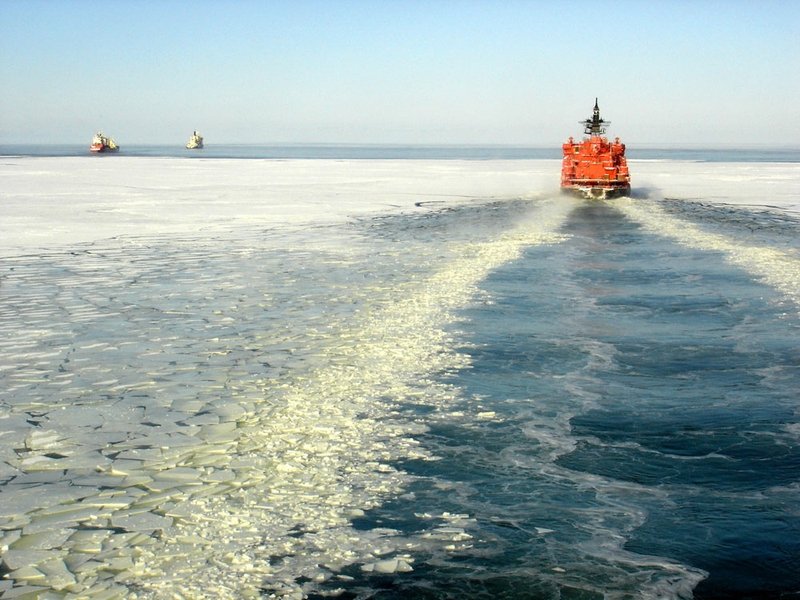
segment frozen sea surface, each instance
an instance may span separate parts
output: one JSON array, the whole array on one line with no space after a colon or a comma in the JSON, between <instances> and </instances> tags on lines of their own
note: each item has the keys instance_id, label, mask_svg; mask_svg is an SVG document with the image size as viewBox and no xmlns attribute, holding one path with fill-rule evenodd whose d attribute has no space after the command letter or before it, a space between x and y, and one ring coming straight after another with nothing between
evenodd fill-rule
<instances>
[{"instance_id":1,"label":"frozen sea surface","mask_svg":"<svg viewBox=\"0 0 800 600\"><path fill-rule=\"evenodd\" d=\"M271 595L356 598L691 598L779 597L799 591L800 426L798 422L800 287L798 166L640 162L636 198L591 204L554 195L551 181L559 161L267 161L74 158L3 158L0 233L0 461L0 598L257 598Z\"/></svg>"}]
</instances>

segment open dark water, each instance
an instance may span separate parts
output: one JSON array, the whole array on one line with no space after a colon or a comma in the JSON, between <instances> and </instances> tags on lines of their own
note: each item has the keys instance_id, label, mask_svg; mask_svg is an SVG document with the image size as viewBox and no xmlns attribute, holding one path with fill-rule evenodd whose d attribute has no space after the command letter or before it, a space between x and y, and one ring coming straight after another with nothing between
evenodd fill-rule
<instances>
[{"instance_id":1,"label":"open dark water","mask_svg":"<svg viewBox=\"0 0 800 600\"><path fill-rule=\"evenodd\" d=\"M417 527L420 513L461 515L470 541L449 555L428 555L403 576L363 578L354 568L353 596L377 598L697 598L800 598L800 356L798 307L717 252L699 250L647 232L608 202L576 205L560 229L570 237L561 244L529 247L520 259L500 267L481 283L485 300L463 311L456 328L462 351L471 357L470 366L443 379L460 390L458 407L466 418L432 419L422 407L408 406L408 415L428 422L430 429L418 439L440 460L404 462L403 468L418 477L411 489L413 497L377 508L361 523L364 528L380 526L410 531ZM674 215L733 233L747 220L752 230L769 227L777 245L795 244L800 224L783 216L776 235L773 216L677 202L667 206ZM469 217L454 214L445 229Z\"/></svg>"}]
</instances>

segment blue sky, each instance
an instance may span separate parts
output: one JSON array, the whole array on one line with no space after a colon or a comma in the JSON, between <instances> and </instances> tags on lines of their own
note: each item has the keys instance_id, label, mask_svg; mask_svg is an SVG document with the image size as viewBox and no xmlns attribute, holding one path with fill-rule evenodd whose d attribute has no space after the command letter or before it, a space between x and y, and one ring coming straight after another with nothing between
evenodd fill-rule
<instances>
[{"instance_id":1,"label":"blue sky","mask_svg":"<svg viewBox=\"0 0 800 600\"><path fill-rule=\"evenodd\" d=\"M590 115L595 96L599 96L602 115L613 122L608 131L632 145L723 145L735 143L797 145L800 135L800 0L644 0L638 1L434 0L138 1L98 0L0 0L0 143L87 143L96 128L113 135L120 143L183 143L193 129L199 129L210 143L379 143L559 145L566 136L582 134L577 122Z\"/></svg>"}]
</instances>

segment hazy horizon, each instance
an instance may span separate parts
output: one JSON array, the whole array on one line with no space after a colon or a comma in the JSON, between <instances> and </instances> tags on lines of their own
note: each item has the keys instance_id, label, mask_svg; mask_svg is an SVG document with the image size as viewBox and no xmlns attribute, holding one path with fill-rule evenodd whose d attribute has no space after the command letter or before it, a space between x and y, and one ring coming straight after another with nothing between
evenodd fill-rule
<instances>
[{"instance_id":1,"label":"hazy horizon","mask_svg":"<svg viewBox=\"0 0 800 600\"><path fill-rule=\"evenodd\" d=\"M672 147L785 144L800 137L796 105L800 84L791 74L800 71L800 4L770 0L756 4L740 1L593 2L574 0L556 4L521 0L497 3L488 0L387 2L302 0L297 2L175 2L99 3L83 0L65 3L36 0L0 3L0 79L4 83L0 99L0 144L87 144L96 130L103 130L123 144L182 144L195 128L212 144L252 144L453 145L551 147L583 132L578 122L590 116L596 96L610 137L619 136L629 145Z\"/></svg>"}]
</instances>

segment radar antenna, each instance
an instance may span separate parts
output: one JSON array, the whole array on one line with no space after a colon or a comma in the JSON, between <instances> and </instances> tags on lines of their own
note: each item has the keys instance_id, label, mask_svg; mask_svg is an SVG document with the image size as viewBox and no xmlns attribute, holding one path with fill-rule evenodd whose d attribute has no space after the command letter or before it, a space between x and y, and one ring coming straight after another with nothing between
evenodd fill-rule
<instances>
[{"instance_id":1,"label":"radar antenna","mask_svg":"<svg viewBox=\"0 0 800 600\"><path fill-rule=\"evenodd\" d=\"M597 98L594 106L592 118L581 122L581 123L585 128L584 133L587 135L601 135L605 133L605 125L609 125L611 121L606 121L601 118L600 117L598 102Z\"/></svg>"}]
</instances>

